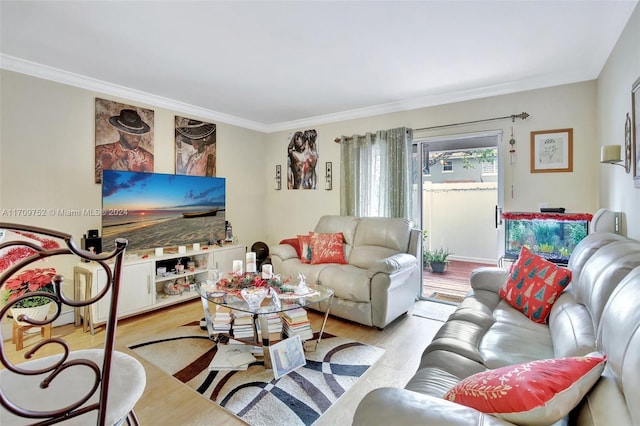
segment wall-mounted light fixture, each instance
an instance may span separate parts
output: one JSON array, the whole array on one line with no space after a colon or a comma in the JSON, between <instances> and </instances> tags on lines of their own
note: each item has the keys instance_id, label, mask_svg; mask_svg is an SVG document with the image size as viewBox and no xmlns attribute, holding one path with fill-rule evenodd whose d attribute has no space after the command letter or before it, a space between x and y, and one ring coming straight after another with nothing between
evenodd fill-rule
<instances>
[{"instance_id":1,"label":"wall-mounted light fixture","mask_svg":"<svg viewBox=\"0 0 640 426\"><path fill-rule=\"evenodd\" d=\"M276 165L275 180L275 190L281 190L282 185L281 176L281 165Z\"/></svg>"},{"instance_id":2,"label":"wall-mounted light fixture","mask_svg":"<svg viewBox=\"0 0 640 426\"><path fill-rule=\"evenodd\" d=\"M629 113L627 113L625 124L625 134L624 159L622 156L622 147L619 145L606 145L601 147L601 158L600 162L603 163L618 165L625 168L626 173L630 173L631 163L631 121Z\"/></svg>"},{"instance_id":3,"label":"wall-mounted light fixture","mask_svg":"<svg viewBox=\"0 0 640 426\"><path fill-rule=\"evenodd\" d=\"M325 189L328 190L332 190L332 163L330 162L326 162L325 165Z\"/></svg>"}]
</instances>

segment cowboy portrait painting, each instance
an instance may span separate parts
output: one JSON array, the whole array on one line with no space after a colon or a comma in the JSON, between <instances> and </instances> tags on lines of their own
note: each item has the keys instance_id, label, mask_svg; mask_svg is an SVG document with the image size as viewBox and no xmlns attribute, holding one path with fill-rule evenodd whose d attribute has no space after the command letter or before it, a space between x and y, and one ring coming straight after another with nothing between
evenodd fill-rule
<instances>
[{"instance_id":1,"label":"cowboy portrait painting","mask_svg":"<svg viewBox=\"0 0 640 426\"><path fill-rule=\"evenodd\" d=\"M153 140L154 132L154 112L148 109L140 108L102 99L96 98L96 123L95 136L96 140L95 161L95 183L102 183L102 170L120 170L142 172L154 172Z\"/></svg>"},{"instance_id":2,"label":"cowboy portrait painting","mask_svg":"<svg viewBox=\"0 0 640 426\"><path fill-rule=\"evenodd\" d=\"M216 124L175 116L175 125L176 161L176 174L200 176L216 176Z\"/></svg>"}]
</instances>

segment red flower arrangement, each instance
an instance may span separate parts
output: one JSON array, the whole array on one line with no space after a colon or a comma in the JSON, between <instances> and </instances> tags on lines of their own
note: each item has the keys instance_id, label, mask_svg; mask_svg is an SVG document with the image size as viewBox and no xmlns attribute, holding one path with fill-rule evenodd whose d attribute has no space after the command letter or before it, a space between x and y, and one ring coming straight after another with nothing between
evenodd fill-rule
<instances>
[{"instance_id":1,"label":"red flower arrangement","mask_svg":"<svg viewBox=\"0 0 640 426\"><path fill-rule=\"evenodd\" d=\"M5 291L2 298L5 303L9 303L21 296L30 292L41 292L54 293L54 288L52 283L52 279L56 274L55 268L35 268L37 269L26 270L7 280L4 287ZM16 303L15 307L22 308L34 307L44 305L52 301L45 297L37 296L28 298Z\"/></svg>"},{"instance_id":2,"label":"red flower arrangement","mask_svg":"<svg viewBox=\"0 0 640 426\"><path fill-rule=\"evenodd\" d=\"M242 289L249 288L260 288L258 287L275 288L279 293L291 292L295 289L286 287L286 284L290 281L290 277L283 280L277 275L268 279L262 278L261 273L253 273L247 272L242 274L231 274L221 279L217 284L218 288L223 291L233 293L239 293Z\"/></svg>"}]
</instances>

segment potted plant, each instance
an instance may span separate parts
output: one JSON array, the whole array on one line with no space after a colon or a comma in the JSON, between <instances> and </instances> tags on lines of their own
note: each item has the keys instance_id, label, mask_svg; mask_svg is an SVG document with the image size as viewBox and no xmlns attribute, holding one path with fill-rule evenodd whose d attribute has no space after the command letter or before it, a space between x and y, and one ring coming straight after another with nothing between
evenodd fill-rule
<instances>
[{"instance_id":1,"label":"potted plant","mask_svg":"<svg viewBox=\"0 0 640 426\"><path fill-rule=\"evenodd\" d=\"M448 262L447 258L452 252L445 248L440 248L435 250L426 252L426 257L431 268L433 272L438 273L444 272L445 267Z\"/></svg>"},{"instance_id":2,"label":"potted plant","mask_svg":"<svg viewBox=\"0 0 640 426\"><path fill-rule=\"evenodd\" d=\"M20 315L27 315L29 318L41 321L47 318L52 300L43 296L35 296L26 298L13 303L15 300L26 294L34 292L42 292L54 294L54 290L52 279L56 274L55 268L38 268L23 271L5 282L4 291L2 299L5 304L12 303L11 313L14 319L18 324L27 325L27 324L18 320Z\"/></svg>"}]
</instances>

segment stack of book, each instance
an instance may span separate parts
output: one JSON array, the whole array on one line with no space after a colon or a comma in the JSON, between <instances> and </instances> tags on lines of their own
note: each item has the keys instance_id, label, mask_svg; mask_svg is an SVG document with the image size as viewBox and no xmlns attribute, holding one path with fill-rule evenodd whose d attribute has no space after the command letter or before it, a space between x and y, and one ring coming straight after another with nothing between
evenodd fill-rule
<instances>
[{"instance_id":1,"label":"stack of book","mask_svg":"<svg viewBox=\"0 0 640 426\"><path fill-rule=\"evenodd\" d=\"M225 333L229 333L231 326L231 316L228 310L223 310L218 307L213 318L212 317L213 332L214 334Z\"/></svg>"},{"instance_id":2,"label":"stack of book","mask_svg":"<svg viewBox=\"0 0 640 426\"><path fill-rule=\"evenodd\" d=\"M254 339L253 324L253 317L251 313L233 310L233 333L233 337L237 339Z\"/></svg>"},{"instance_id":3,"label":"stack of book","mask_svg":"<svg viewBox=\"0 0 640 426\"><path fill-rule=\"evenodd\" d=\"M267 315L268 324L269 340L271 343L276 342L282 340L282 334L283 328L282 321L280 317L277 313L272 313ZM258 330L260 334L261 332L260 321L258 324Z\"/></svg>"},{"instance_id":4,"label":"stack of book","mask_svg":"<svg viewBox=\"0 0 640 426\"><path fill-rule=\"evenodd\" d=\"M298 334L303 341L311 339L313 336L311 329L310 322L308 318L306 310L302 308L296 308L298 309L288 310L281 313L283 325L283 333L285 337L291 337Z\"/></svg>"}]
</instances>

